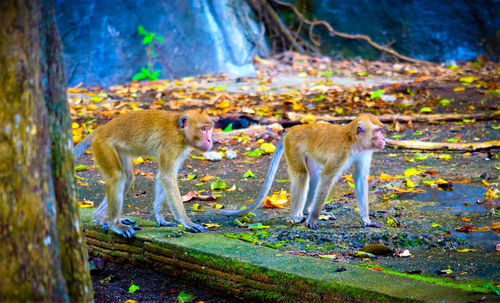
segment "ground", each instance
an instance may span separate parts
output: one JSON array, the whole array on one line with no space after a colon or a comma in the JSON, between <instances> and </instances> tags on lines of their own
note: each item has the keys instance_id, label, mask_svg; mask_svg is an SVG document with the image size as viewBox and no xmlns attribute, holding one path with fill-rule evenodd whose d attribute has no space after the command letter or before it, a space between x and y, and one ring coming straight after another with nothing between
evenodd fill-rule
<instances>
[{"instance_id":1,"label":"ground","mask_svg":"<svg viewBox=\"0 0 500 303\"><path fill-rule=\"evenodd\" d=\"M193 201L185 203L188 214L195 222L217 224L208 231L270 247L285 253L330 258L331 262L350 263L399 272L410 272L431 276L446 276L456 281L476 281L481 285L498 285L500 281L499 252L494 249L500 244L499 228L494 223L500 220L491 210L500 207L494 191L498 188L500 166L497 147L477 151L445 152L388 148L374 155L370 184L371 218L384 226L380 229L362 228L353 191L349 184L349 172L335 187L325 208L336 216L337 220L321 220L319 230L306 229L302 224L293 226L287 221L288 205L281 209L266 208L256 211L251 223L261 223L268 228L253 231L236 225L234 218L217 215L207 201ZM298 122L290 117L340 117L366 111L378 114L403 114L413 116L429 114L470 114L478 117L419 123L388 122L386 137L395 140L415 140L435 142L481 142L499 140L499 70L497 65L478 61L453 67L436 66L427 68L403 64L391 64L376 62L339 62L310 58L293 61L291 65L265 62L260 79L245 79L229 80L222 77L189 78L170 82L157 82L141 85L135 83L106 90L75 88L69 90L75 124L74 133L76 142L90 129L125 111L140 108L159 108L174 110L202 106L219 119L230 117L239 122L241 113L251 117L260 125L278 122L285 126ZM194 190L217 197L216 203L227 208L239 208L257 197L270 161L270 156L251 157L245 154L259 148L263 142L276 144L280 134L262 127L260 131L231 135L220 135L213 149L222 152L233 149L238 152L237 159L211 162L203 158L201 152L193 152L179 172L181 194ZM135 187L126 195L124 212L153 220L152 201L154 195L153 178L157 166L151 158L137 163ZM87 165L79 173L79 200L100 203L104 194L104 186L90 156L86 154L79 162ZM372 243L382 243L395 252L408 250L412 257L379 256L373 259L356 257L355 252ZM279 169L272 191L290 190L284 160ZM213 176L226 183L229 190L210 190L211 181L201 182L203 176ZM388 218L399 221L399 227L388 226ZM194 211L194 203L200 204L205 212ZM243 176L249 169L255 174L255 178ZM468 225L469 233L455 230Z\"/></svg>"}]
</instances>

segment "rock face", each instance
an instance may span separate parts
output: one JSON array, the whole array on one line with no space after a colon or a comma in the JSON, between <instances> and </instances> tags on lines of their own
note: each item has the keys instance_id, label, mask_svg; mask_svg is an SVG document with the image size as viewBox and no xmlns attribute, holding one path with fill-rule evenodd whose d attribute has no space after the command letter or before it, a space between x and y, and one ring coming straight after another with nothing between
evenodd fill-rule
<instances>
[{"instance_id":1,"label":"rock face","mask_svg":"<svg viewBox=\"0 0 500 303\"><path fill-rule=\"evenodd\" d=\"M156 33L164 38L164 43L155 43L155 50L159 55L153 59L154 69L160 71L162 78L175 78L199 74L224 72L232 76L240 76L256 73L250 61L254 55L268 56L269 51L266 43L262 36L263 31L254 19L253 12L244 0L171 0L165 1L127 0L123 1L113 0L106 1L94 0L66 1L56 0L56 11L59 30L63 41L67 73L68 85L73 86L81 82L85 85L96 86L107 86L131 80L132 76L148 63L145 48L142 42L143 36L138 35L137 26L142 25L147 31Z\"/></svg>"},{"instance_id":2,"label":"rock face","mask_svg":"<svg viewBox=\"0 0 500 303\"><path fill-rule=\"evenodd\" d=\"M373 41L383 45L393 43L391 47L405 55L420 59L444 62L450 60L469 60L480 54L488 54L492 60L498 60L500 55L500 1L494 0L444 0L440 1L428 0L410 0L406 1L392 0L382 0L378 1L364 0L356 1L354 6L352 1L329 0L315 0L314 5L314 14L317 19L328 21L336 30L352 34L364 34L370 36ZM322 26L318 26L316 32L321 34L323 45L322 51L326 54L343 57L362 56L369 59L376 59L380 57L380 52L374 50L364 42L357 41L328 36L327 32Z\"/></svg>"},{"instance_id":3,"label":"rock face","mask_svg":"<svg viewBox=\"0 0 500 303\"><path fill-rule=\"evenodd\" d=\"M86 0L72 1L56 0L57 19L64 46L68 85L73 86L81 83L92 86L107 86L128 81L147 64L146 51L136 27L140 26L165 38L163 43L155 43L155 50L159 55L153 59L155 69L161 72L161 78L169 79L199 74L224 72L233 77L254 74L255 70L251 64L251 58L255 55L266 56L270 52L264 36L265 30L257 21L246 0L165 0L161 1L131 0ZM500 51L500 0L441 0L412 0L408 1L390 0L371 1L315 0L313 10L315 18L326 20L339 31L369 35L375 41L381 44L395 43L390 46L403 54L421 59L440 61L470 59L485 52L497 61ZM324 53L336 57L363 57L369 59L378 59L382 55L363 42L328 36L325 29L319 25L315 31L321 34Z\"/></svg>"}]
</instances>

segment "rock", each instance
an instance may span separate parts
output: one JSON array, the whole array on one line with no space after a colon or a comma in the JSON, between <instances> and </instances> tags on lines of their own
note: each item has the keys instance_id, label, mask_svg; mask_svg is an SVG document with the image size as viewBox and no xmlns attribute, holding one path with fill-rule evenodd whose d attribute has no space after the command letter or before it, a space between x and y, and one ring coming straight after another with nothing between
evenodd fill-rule
<instances>
[{"instance_id":1,"label":"rock","mask_svg":"<svg viewBox=\"0 0 500 303\"><path fill-rule=\"evenodd\" d=\"M208 151L210 152L205 152L203 155L206 159L213 162L222 160L222 154L218 152L214 151Z\"/></svg>"},{"instance_id":2,"label":"rock","mask_svg":"<svg viewBox=\"0 0 500 303\"><path fill-rule=\"evenodd\" d=\"M236 152L232 150L228 150L230 151L226 151L225 156L227 159L231 160L236 158L237 156Z\"/></svg>"}]
</instances>

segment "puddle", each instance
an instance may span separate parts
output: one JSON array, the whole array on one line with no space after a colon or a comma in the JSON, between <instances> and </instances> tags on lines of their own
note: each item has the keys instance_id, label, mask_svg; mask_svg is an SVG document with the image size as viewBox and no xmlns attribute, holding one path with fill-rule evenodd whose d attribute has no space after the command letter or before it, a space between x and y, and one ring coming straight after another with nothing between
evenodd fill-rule
<instances>
[{"instance_id":1,"label":"puddle","mask_svg":"<svg viewBox=\"0 0 500 303\"><path fill-rule=\"evenodd\" d=\"M465 239L469 242L473 244L474 246L483 248L487 250L494 250L496 243L500 243L500 236L496 234L492 231L488 231L472 232L466 233L451 231L454 236Z\"/></svg>"},{"instance_id":2,"label":"puddle","mask_svg":"<svg viewBox=\"0 0 500 303\"><path fill-rule=\"evenodd\" d=\"M476 203L477 200L482 201L484 198L484 193L487 191L482 187L456 183L458 184L453 184L453 190L449 191L439 190L435 188L426 188L424 193L411 193L401 196L401 199L409 199L422 202L435 202L435 204L418 207L423 210L442 211L446 211L455 213L468 212L477 212L481 213L488 212L488 209Z\"/></svg>"}]
</instances>

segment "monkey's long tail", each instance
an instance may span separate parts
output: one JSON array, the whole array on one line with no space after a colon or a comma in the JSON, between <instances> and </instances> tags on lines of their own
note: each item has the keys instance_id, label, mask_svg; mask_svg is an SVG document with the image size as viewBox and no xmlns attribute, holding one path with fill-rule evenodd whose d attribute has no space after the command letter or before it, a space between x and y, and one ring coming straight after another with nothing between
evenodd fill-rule
<instances>
[{"instance_id":1,"label":"monkey's long tail","mask_svg":"<svg viewBox=\"0 0 500 303\"><path fill-rule=\"evenodd\" d=\"M250 212L263 205L264 201L270 190L276 174L279 164L284 152L283 147L283 138L279 142L276 148L274 153L261 191L257 199L249 206L243 209L236 210L232 210L220 209L217 211L219 214L230 215L241 215Z\"/></svg>"},{"instance_id":2,"label":"monkey's long tail","mask_svg":"<svg viewBox=\"0 0 500 303\"><path fill-rule=\"evenodd\" d=\"M95 132L92 132L87 136L80 142L77 145L74 149L74 154L75 160L79 158L85 151L89 149L92 143L93 139L95 135Z\"/></svg>"}]
</instances>

